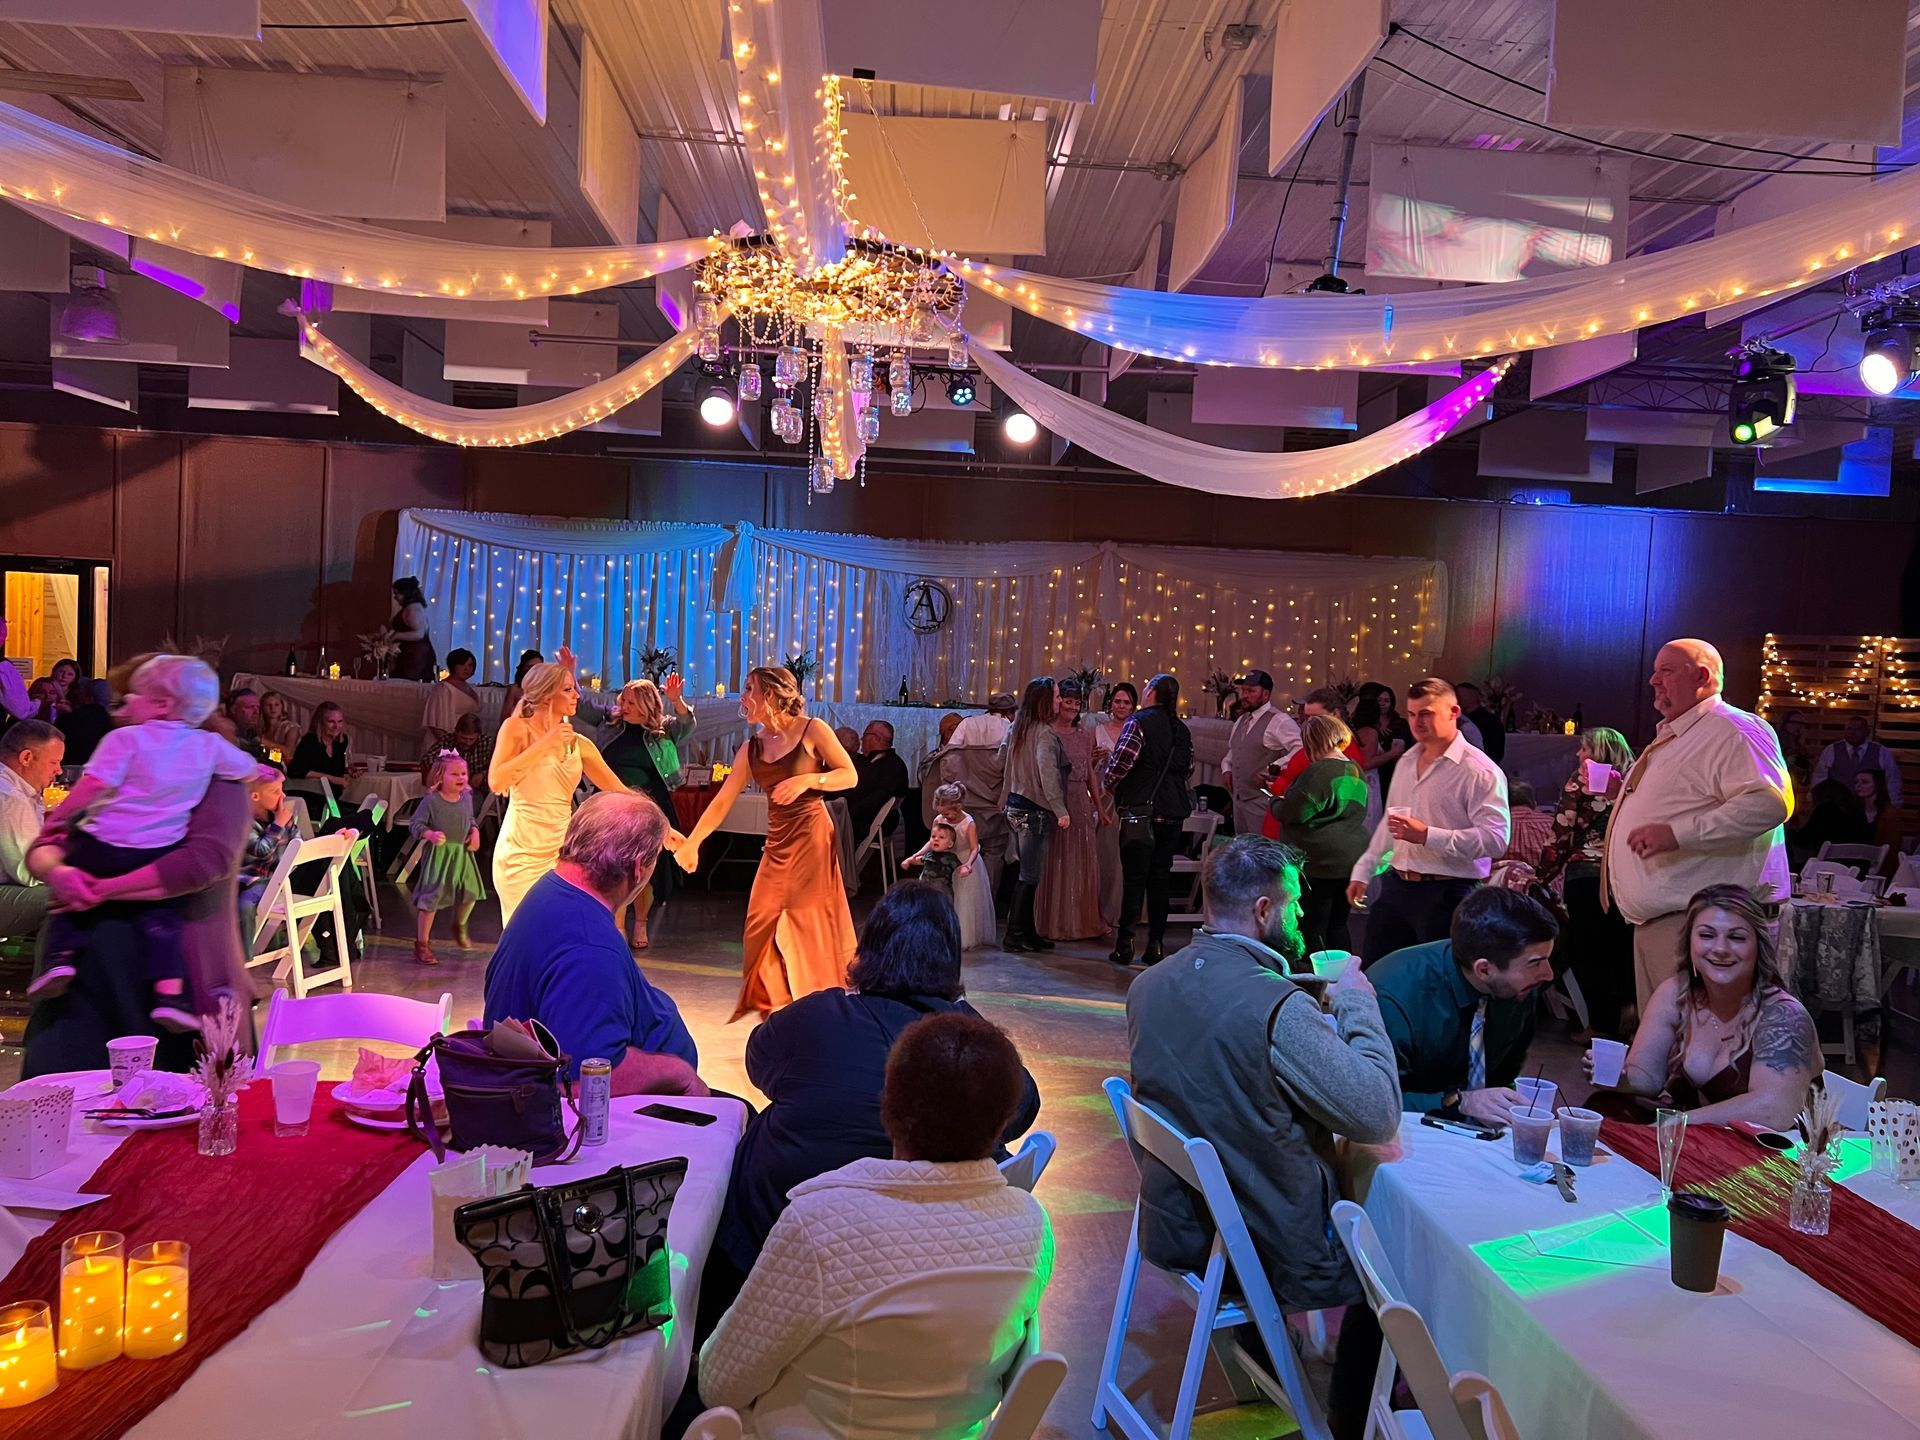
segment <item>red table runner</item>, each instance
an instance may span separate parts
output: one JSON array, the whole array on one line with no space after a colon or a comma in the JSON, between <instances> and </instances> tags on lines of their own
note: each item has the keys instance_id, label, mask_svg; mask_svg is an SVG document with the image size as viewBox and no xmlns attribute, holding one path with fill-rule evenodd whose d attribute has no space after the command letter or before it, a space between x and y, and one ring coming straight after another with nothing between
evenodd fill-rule
<instances>
[{"instance_id":1,"label":"red table runner","mask_svg":"<svg viewBox=\"0 0 1920 1440\"><path fill-rule=\"evenodd\" d=\"M122 1358L86 1371L60 1370L56 1392L37 1402L0 1412L0 1437L58 1437L62 1440L110 1440L125 1433L183 1384L197 1366L293 1286L326 1241L423 1152L419 1143L403 1132L376 1132L352 1125L324 1089L316 1095L310 1132L304 1138L275 1138L271 1089L263 1079L241 1094L238 1148L228 1157L200 1157L197 1125L135 1133L113 1151L82 1188L109 1198L65 1215L33 1241L0 1285L0 1302L55 1299L62 1240L89 1230L124 1232L129 1247L159 1239L185 1240L191 1245L189 1335L182 1351L153 1361Z\"/></svg>"},{"instance_id":2,"label":"red table runner","mask_svg":"<svg viewBox=\"0 0 1920 1440\"><path fill-rule=\"evenodd\" d=\"M673 820L676 828L683 834L691 831L717 794L719 787L710 785L683 785L671 791L674 807Z\"/></svg>"},{"instance_id":3,"label":"red table runner","mask_svg":"<svg viewBox=\"0 0 1920 1440\"><path fill-rule=\"evenodd\" d=\"M1741 1132L1718 1126L1688 1126L1675 1172L1675 1189L1708 1192L1729 1206L1733 1231L1775 1253L1815 1281L1913 1345L1920 1346L1920 1237L1912 1226L1841 1185L1833 1185L1829 1235L1812 1237L1790 1229L1790 1191L1799 1171L1797 1162L1763 1148ZM1655 1127L1607 1119L1601 1137L1614 1152L1656 1176L1659 1170Z\"/></svg>"}]
</instances>

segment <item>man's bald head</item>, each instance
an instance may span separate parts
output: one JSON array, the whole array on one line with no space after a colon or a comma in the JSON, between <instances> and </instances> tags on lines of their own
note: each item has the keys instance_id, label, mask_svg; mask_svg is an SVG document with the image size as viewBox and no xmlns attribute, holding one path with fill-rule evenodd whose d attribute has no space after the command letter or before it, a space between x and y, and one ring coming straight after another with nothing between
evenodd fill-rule
<instances>
[{"instance_id":1,"label":"man's bald head","mask_svg":"<svg viewBox=\"0 0 1920 1440\"><path fill-rule=\"evenodd\" d=\"M1708 642L1692 638L1680 638L1668 642L1659 650L1650 683L1656 710L1666 720L1675 719L1705 699L1721 692L1724 682L1724 663L1718 650Z\"/></svg>"}]
</instances>

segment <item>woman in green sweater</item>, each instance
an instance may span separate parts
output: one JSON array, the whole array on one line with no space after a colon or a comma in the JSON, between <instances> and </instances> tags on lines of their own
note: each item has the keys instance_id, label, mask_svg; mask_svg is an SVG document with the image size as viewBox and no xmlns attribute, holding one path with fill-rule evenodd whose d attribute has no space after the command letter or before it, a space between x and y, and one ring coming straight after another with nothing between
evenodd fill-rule
<instances>
[{"instance_id":1,"label":"woman in green sweater","mask_svg":"<svg viewBox=\"0 0 1920 1440\"><path fill-rule=\"evenodd\" d=\"M1363 772L1342 752L1353 739L1347 724L1333 714L1308 716L1301 729L1308 764L1282 795L1270 802L1284 841L1304 854L1301 931L1309 954L1324 949L1350 949L1346 887L1352 870L1371 838L1366 824L1367 788Z\"/></svg>"}]
</instances>

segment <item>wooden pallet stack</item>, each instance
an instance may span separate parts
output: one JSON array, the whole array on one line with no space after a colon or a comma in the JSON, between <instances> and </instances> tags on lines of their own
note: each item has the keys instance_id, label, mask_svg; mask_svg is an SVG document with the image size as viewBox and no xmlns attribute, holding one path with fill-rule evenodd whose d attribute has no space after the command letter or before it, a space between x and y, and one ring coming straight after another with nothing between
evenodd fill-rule
<instances>
[{"instance_id":1,"label":"wooden pallet stack","mask_svg":"<svg viewBox=\"0 0 1920 1440\"><path fill-rule=\"evenodd\" d=\"M1810 636L1768 635L1763 642L1760 712L1779 730L1787 713L1797 711L1804 722L1803 753L1810 767L1828 745L1842 739L1847 721L1857 715L1866 717L1876 740L1894 753L1901 767L1909 834L1920 832L1920 710L1920 639L1888 636Z\"/></svg>"}]
</instances>

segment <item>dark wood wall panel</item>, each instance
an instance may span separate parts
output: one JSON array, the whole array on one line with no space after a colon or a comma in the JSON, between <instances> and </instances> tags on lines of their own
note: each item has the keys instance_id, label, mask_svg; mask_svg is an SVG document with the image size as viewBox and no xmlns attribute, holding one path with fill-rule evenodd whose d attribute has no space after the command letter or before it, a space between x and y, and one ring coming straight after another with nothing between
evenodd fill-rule
<instances>
[{"instance_id":1,"label":"dark wood wall panel","mask_svg":"<svg viewBox=\"0 0 1920 1440\"><path fill-rule=\"evenodd\" d=\"M114 441L110 432L48 427L0 427L0 553L107 559L113 554Z\"/></svg>"},{"instance_id":2,"label":"dark wood wall panel","mask_svg":"<svg viewBox=\"0 0 1920 1440\"><path fill-rule=\"evenodd\" d=\"M712 523L718 514L730 520L764 524L770 472L761 467L685 461L635 461L629 475L628 517L635 520L689 523ZM790 471L774 471L775 481L792 479Z\"/></svg>"},{"instance_id":3,"label":"dark wood wall panel","mask_svg":"<svg viewBox=\"0 0 1920 1440\"><path fill-rule=\"evenodd\" d=\"M388 621L399 511L409 508L463 508L465 476L460 453L450 449L333 446L326 449L324 544L318 607L303 623L301 662L313 663L315 647L324 642L330 655L348 665L352 638Z\"/></svg>"},{"instance_id":4,"label":"dark wood wall panel","mask_svg":"<svg viewBox=\"0 0 1920 1440\"><path fill-rule=\"evenodd\" d=\"M1357 501L1353 553L1438 559L1446 564L1449 600L1446 647L1435 663L1444 676L1462 679L1485 676L1494 650L1497 624L1498 560L1502 508L1423 500Z\"/></svg>"},{"instance_id":5,"label":"dark wood wall panel","mask_svg":"<svg viewBox=\"0 0 1920 1440\"><path fill-rule=\"evenodd\" d=\"M157 648L179 629L181 596L181 502L182 440L178 436L121 432L112 435L115 451L113 570L110 579L109 651L115 659Z\"/></svg>"},{"instance_id":6,"label":"dark wood wall panel","mask_svg":"<svg viewBox=\"0 0 1920 1440\"><path fill-rule=\"evenodd\" d=\"M319 607L323 546L322 507L326 446L304 442L188 438L184 444L181 518L183 533L179 642L190 645L196 637L225 641L226 667L235 670L278 670L288 649L312 626Z\"/></svg>"},{"instance_id":7,"label":"dark wood wall panel","mask_svg":"<svg viewBox=\"0 0 1920 1440\"><path fill-rule=\"evenodd\" d=\"M545 514L571 518L628 519L630 462L616 458L534 452L469 449L458 452L465 460L466 506L475 511Z\"/></svg>"}]
</instances>

